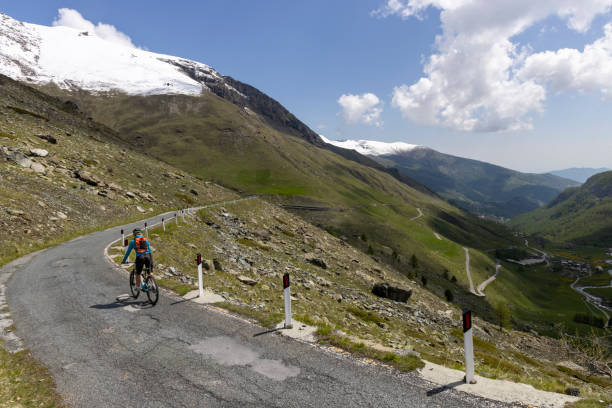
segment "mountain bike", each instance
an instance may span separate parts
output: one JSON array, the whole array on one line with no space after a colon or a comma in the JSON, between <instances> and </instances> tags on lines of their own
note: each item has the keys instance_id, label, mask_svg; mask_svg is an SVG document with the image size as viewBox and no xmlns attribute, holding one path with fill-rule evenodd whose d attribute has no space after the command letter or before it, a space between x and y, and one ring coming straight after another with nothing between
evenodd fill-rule
<instances>
[{"instance_id":1,"label":"mountain bike","mask_svg":"<svg viewBox=\"0 0 612 408\"><path fill-rule=\"evenodd\" d=\"M159 296L159 289L156 281L152 274L153 268L152 264L148 267L143 269L141 276L141 282L144 282L144 287L142 287L142 291L146 292L149 301L153 306L158 302ZM135 265L130 274L129 278L130 290L132 295L135 299L139 297L141 290L141 288L136 285L135 280Z\"/></svg>"}]
</instances>

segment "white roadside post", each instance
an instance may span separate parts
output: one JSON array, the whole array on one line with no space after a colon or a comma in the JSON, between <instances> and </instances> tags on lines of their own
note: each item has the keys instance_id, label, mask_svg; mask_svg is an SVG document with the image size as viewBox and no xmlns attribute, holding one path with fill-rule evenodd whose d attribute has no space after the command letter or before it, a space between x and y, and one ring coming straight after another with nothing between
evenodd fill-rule
<instances>
[{"instance_id":1,"label":"white roadside post","mask_svg":"<svg viewBox=\"0 0 612 408\"><path fill-rule=\"evenodd\" d=\"M198 253L196 258L197 264L198 277L199 293L199 297L203 297L204 293L203 290L203 286L202 265L202 258L200 253Z\"/></svg>"},{"instance_id":2,"label":"white roadside post","mask_svg":"<svg viewBox=\"0 0 612 408\"><path fill-rule=\"evenodd\" d=\"M165 224L165 220L166 219L162 218L162 226L164 233L166 229Z\"/></svg>"},{"instance_id":3,"label":"white roadside post","mask_svg":"<svg viewBox=\"0 0 612 408\"><path fill-rule=\"evenodd\" d=\"M287 329L291 329L292 327L291 307L290 290L290 284L289 273L285 273L283 276L284 300L285 315L285 319L284 328Z\"/></svg>"},{"instance_id":4,"label":"white roadside post","mask_svg":"<svg viewBox=\"0 0 612 408\"><path fill-rule=\"evenodd\" d=\"M125 238L124 231L125 230L121 229L121 234L122 238L121 240L122 246L121 244L122 248L122 251L124 254L125 250Z\"/></svg>"},{"instance_id":5,"label":"white roadside post","mask_svg":"<svg viewBox=\"0 0 612 408\"><path fill-rule=\"evenodd\" d=\"M144 225L145 229L145 235L148 239L149 236L148 231L148 225L146 221Z\"/></svg>"},{"instance_id":6,"label":"white roadside post","mask_svg":"<svg viewBox=\"0 0 612 408\"><path fill-rule=\"evenodd\" d=\"M178 226L178 216L176 212L174 216L175 216L176 225Z\"/></svg>"},{"instance_id":7,"label":"white roadside post","mask_svg":"<svg viewBox=\"0 0 612 408\"><path fill-rule=\"evenodd\" d=\"M472 321L471 310L465 309L463 312L463 324L464 340L465 362L465 367L466 371L465 382L468 384L475 384L476 382L474 375L474 355L473 346L472 325Z\"/></svg>"}]
</instances>

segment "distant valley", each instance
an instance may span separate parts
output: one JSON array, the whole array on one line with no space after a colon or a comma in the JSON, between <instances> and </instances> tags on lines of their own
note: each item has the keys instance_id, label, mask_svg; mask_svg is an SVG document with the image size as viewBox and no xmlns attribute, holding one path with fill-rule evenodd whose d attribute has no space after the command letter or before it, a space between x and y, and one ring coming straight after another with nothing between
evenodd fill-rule
<instances>
[{"instance_id":1,"label":"distant valley","mask_svg":"<svg viewBox=\"0 0 612 408\"><path fill-rule=\"evenodd\" d=\"M339 147L353 149L372 158L385 167L397 169L402 175L415 179L457 206L477 214L506 218L511 218L531 211L547 204L566 188L578 186L579 182L556 175L523 173L485 162L445 154L423 146L412 145L405 143L390 143L367 141L325 141Z\"/></svg>"}]
</instances>

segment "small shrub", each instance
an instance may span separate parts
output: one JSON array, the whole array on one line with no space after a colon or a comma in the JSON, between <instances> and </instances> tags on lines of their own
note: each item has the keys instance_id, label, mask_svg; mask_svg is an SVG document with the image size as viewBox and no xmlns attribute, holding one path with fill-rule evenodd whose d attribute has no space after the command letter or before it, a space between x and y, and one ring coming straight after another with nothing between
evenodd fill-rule
<instances>
[{"instance_id":1,"label":"small shrub","mask_svg":"<svg viewBox=\"0 0 612 408\"><path fill-rule=\"evenodd\" d=\"M194 204L196 201L192 198L184 194L180 193L175 193L175 197L180 199L184 201L189 204Z\"/></svg>"},{"instance_id":2,"label":"small shrub","mask_svg":"<svg viewBox=\"0 0 612 408\"><path fill-rule=\"evenodd\" d=\"M238 241L237 242L245 246L258 248L263 250L265 251L269 251L270 249L269 247L263 244L250 240L244 238L240 238L236 240Z\"/></svg>"},{"instance_id":3,"label":"small shrub","mask_svg":"<svg viewBox=\"0 0 612 408\"><path fill-rule=\"evenodd\" d=\"M416 269L418 266L418 260L415 254L413 254L410 259L410 263L412 267L412 268Z\"/></svg>"},{"instance_id":4,"label":"small shrub","mask_svg":"<svg viewBox=\"0 0 612 408\"><path fill-rule=\"evenodd\" d=\"M445 297L448 302L453 302L454 298L454 296L451 290L450 289L446 289L444 293Z\"/></svg>"},{"instance_id":5,"label":"small shrub","mask_svg":"<svg viewBox=\"0 0 612 408\"><path fill-rule=\"evenodd\" d=\"M351 306L347 308L348 312L364 321L374 323L381 323L385 320L377 314L373 312L367 311L362 310L356 307Z\"/></svg>"}]
</instances>

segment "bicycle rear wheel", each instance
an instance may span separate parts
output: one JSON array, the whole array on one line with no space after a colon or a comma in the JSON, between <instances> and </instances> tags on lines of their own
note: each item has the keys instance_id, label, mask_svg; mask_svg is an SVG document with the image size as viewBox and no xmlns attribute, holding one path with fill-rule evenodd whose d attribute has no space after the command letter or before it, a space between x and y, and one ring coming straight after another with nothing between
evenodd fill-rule
<instances>
[{"instance_id":1,"label":"bicycle rear wheel","mask_svg":"<svg viewBox=\"0 0 612 408\"><path fill-rule=\"evenodd\" d=\"M136 285L135 280L135 272L136 271L132 270L129 277L130 289L132 295L135 299L139 297L140 292L140 288Z\"/></svg>"},{"instance_id":2,"label":"bicycle rear wheel","mask_svg":"<svg viewBox=\"0 0 612 408\"><path fill-rule=\"evenodd\" d=\"M151 304L154 305L156 304L159 298L159 290L155 279L153 276L149 276L146 278L147 292L147 296Z\"/></svg>"}]
</instances>

